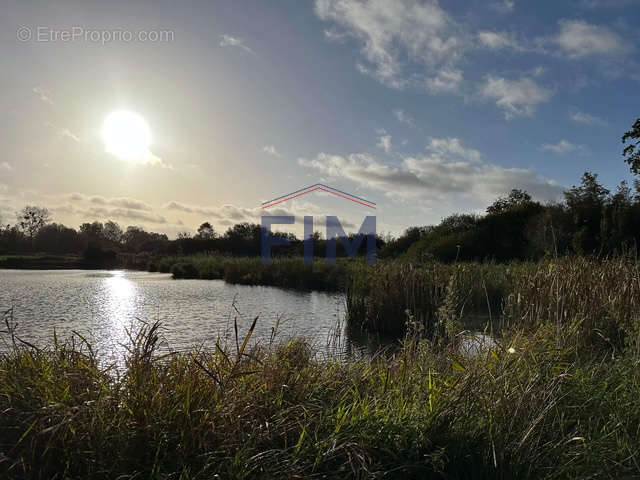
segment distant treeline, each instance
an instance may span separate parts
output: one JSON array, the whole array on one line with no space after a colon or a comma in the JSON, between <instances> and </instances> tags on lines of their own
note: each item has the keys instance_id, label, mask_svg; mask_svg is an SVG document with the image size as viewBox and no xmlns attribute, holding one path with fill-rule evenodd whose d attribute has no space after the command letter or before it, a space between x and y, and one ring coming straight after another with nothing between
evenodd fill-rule
<instances>
[{"instance_id":1,"label":"distant treeline","mask_svg":"<svg viewBox=\"0 0 640 480\"><path fill-rule=\"evenodd\" d=\"M166 234L148 232L137 226L129 226L124 229L114 221L83 223L78 230L56 223L51 223L49 211L45 207L27 206L17 214L17 222L13 225L0 225L0 255L28 255L32 254L81 255L87 260L106 261L115 260L119 254L144 254L153 256L176 255L189 255L206 252L214 252L238 256L260 256L262 228L260 224L240 223L230 227L224 234L218 234L208 222L203 223L194 235L185 232L178 235L177 239L169 240ZM274 236L286 238L290 241L290 245L273 247L273 254L278 255L303 255L303 242L291 233L272 232ZM326 242L317 231L314 235L314 249L316 255L324 255ZM339 242L337 256L347 255ZM384 245L382 238L378 238L378 249ZM360 246L363 254L366 246L366 241Z\"/></svg>"},{"instance_id":2,"label":"distant treeline","mask_svg":"<svg viewBox=\"0 0 640 480\"><path fill-rule=\"evenodd\" d=\"M411 227L401 236L388 242L381 252L381 256L395 256L405 253L416 259L431 258L444 261L493 259L497 261L520 260L537 260L544 257L576 254L581 255L614 255L636 251L640 237L640 182L635 182L633 190L623 181L614 193L600 185L595 174L587 172L583 175L581 184L564 192L564 201L544 204L532 200L526 192L513 189L508 196L498 199L486 209L486 215L458 214L447 217L437 226Z\"/></svg>"},{"instance_id":3,"label":"distant treeline","mask_svg":"<svg viewBox=\"0 0 640 480\"><path fill-rule=\"evenodd\" d=\"M544 257L576 254L583 255L615 255L636 251L640 238L640 181L631 188L623 181L613 194L599 183L595 174L585 172L580 185L565 191L563 202L543 204L533 200L527 192L515 189L489 206L484 215L456 214L443 219L438 226L409 227L400 237L377 237L377 249L379 258L408 257L416 261L433 259L443 261L468 260L536 260ZM262 227L258 224L242 223L234 225L221 235L207 222L203 223L193 237L185 232L172 241L164 234L149 232L134 225L123 229L114 221L85 223L77 230L49 221L49 212L44 208L27 206L18 214L16 224L0 226L0 254L76 254L92 261L113 261L120 254L143 254L147 256L186 255L207 252L214 252L236 256L260 256ZM273 233L290 240L290 246L274 247L275 255L303 255L303 242L291 233ZM314 239L314 252L317 257L325 255L326 241L316 232ZM345 250L339 246L337 255L344 256ZM365 241L359 252L364 255Z\"/></svg>"},{"instance_id":4,"label":"distant treeline","mask_svg":"<svg viewBox=\"0 0 640 480\"><path fill-rule=\"evenodd\" d=\"M584 172L580 184L565 191L563 201L543 204L536 201L524 190L514 189L505 197L500 197L488 207L484 215L468 214L455 214L445 218L436 226L409 227L400 237L377 236L377 253L380 258L393 258L404 256L414 261L429 260L451 261L460 260L537 260L545 257L577 254L605 256L636 253L640 237L640 181L636 180L631 188L624 180L614 193L602 186L594 173ZM172 241L164 234L149 232L138 226L129 226L123 229L114 221L83 223L77 230L50 221L50 215L46 207L28 206L17 214L15 225L0 223L0 255L20 255L40 253L61 255L70 254L80 255L89 262L112 263L118 258L135 259L123 263L129 266L136 263L135 258L217 253L235 256L259 256L261 251L262 226L257 224L239 223L220 235L209 222L202 223L195 234L183 233ZM640 175L640 117L622 137L623 155L633 174ZM274 247L272 254L281 256L303 255L303 242L291 233L273 233L290 240L290 245ZM327 240L314 233L314 257L325 255ZM344 242L338 241L337 256L345 256ZM366 242L362 242L358 254L365 255Z\"/></svg>"}]
</instances>

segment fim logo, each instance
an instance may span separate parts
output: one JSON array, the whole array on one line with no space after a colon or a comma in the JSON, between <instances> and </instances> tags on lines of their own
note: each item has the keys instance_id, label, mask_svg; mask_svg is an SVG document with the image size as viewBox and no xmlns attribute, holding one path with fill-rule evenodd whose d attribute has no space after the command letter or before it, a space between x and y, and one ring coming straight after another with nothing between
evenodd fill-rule
<instances>
[{"instance_id":1,"label":"fim logo","mask_svg":"<svg viewBox=\"0 0 640 480\"><path fill-rule=\"evenodd\" d=\"M326 260L329 265L335 265L337 254L337 240L340 239L348 257L354 256L366 238L366 262L370 265L376 265L376 216L366 216L357 234L351 239L347 236L337 216L326 216ZM262 263L268 265L272 263L271 254L272 247L290 244L288 239L272 235L271 225L290 225L295 223L295 216L262 216L261 255ZM323 184L316 184L276 198L262 204L262 210L270 207L307 194L319 190L338 196L375 210L377 205L372 202ZM313 216L304 216L304 263L310 266L313 262Z\"/></svg>"}]
</instances>

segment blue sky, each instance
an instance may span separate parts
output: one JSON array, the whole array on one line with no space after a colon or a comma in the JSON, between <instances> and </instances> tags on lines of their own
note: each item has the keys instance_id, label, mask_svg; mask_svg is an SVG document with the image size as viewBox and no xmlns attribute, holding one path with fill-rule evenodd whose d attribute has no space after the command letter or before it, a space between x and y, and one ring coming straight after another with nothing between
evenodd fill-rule
<instances>
[{"instance_id":1,"label":"blue sky","mask_svg":"<svg viewBox=\"0 0 640 480\"><path fill-rule=\"evenodd\" d=\"M5 2L0 23L0 53L4 62L0 88L2 157L0 161L0 217L12 222L14 212L27 202L49 205L56 220L74 226L83 221L112 219L175 235L208 219L221 231L234 222L260 220L260 202L320 181L377 202L378 230L398 233L410 225L434 224L453 211L477 212L513 187L524 188L540 200L554 200L586 170L595 171L610 189L623 179L631 180L622 158L620 137L640 114L639 4L633 0L517 1L336 0L278 1L154 2ZM134 161L109 154L101 134L104 118L114 110L131 110L144 118L153 134L148 156ZM356 228L367 211L316 191L273 212L299 215L337 215ZM139 33L163 34L166 38L140 39ZM134 39L114 38L121 31L130 32ZM60 40L64 31L76 34L71 40ZM31 38L19 38L27 28Z\"/></svg>"}]
</instances>

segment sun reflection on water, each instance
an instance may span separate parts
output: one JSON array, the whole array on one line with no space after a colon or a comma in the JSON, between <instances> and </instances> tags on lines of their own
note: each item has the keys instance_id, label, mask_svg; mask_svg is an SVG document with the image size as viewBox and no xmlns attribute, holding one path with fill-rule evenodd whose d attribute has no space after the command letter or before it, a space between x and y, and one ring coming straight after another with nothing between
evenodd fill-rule
<instances>
[{"instance_id":1,"label":"sun reflection on water","mask_svg":"<svg viewBox=\"0 0 640 480\"><path fill-rule=\"evenodd\" d=\"M136 316L138 299L136 283L127 278L124 271L112 271L110 276L103 279L100 286L100 290L97 296L97 301L101 303L100 307L101 313L101 321L98 327L100 331L100 341L103 353L110 358L120 358L124 352L123 344L126 344L128 340L126 331L135 320Z\"/></svg>"}]
</instances>

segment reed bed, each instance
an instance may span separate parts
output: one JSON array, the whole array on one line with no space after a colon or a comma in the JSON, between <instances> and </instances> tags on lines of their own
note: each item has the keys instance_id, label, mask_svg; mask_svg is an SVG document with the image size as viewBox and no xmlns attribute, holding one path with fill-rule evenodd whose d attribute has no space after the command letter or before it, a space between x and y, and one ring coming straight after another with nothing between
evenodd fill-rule
<instances>
[{"instance_id":1,"label":"reed bed","mask_svg":"<svg viewBox=\"0 0 640 480\"><path fill-rule=\"evenodd\" d=\"M260 257L237 257L215 254L200 254L189 256L165 257L149 263L148 270L171 273L175 279L221 279L230 283L252 285L268 285L294 289L332 291L343 290L348 277L347 270L348 261L341 261L335 266L330 266L322 261L317 261L311 266L305 265L301 257L275 257L271 265L263 265Z\"/></svg>"},{"instance_id":2,"label":"reed bed","mask_svg":"<svg viewBox=\"0 0 640 480\"><path fill-rule=\"evenodd\" d=\"M513 262L508 264L480 263L445 264L436 262L415 263L399 260L382 260L372 267L357 259L342 259L335 268L320 260L307 267L299 257L277 257L271 265L263 265L259 258L212 255L196 255L187 257L166 257L152 265L150 269L171 272L175 278L223 279L229 283L270 285L288 288L345 291L347 318L351 328L400 337L407 333L407 327L420 330L428 337L441 335L445 324L460 323L471 329L500 329L505 324L527 328L542 324L563 325L570 320L582 320L571 333L575 339L595 336L619 349L629 335L634 335L640 303L640 263L626 258L600 259L577 257L549 260L537 263Z\"/></svg>"},{"instance_id":3,"label":"reed bed","mask_svg":"<svg viewBox=\"0 0 640 480\"><path fill-rule=\"evenodd\" d=\"M616 259L597 260L582 258L572 258L546 262L532 265L513 276L509 293L505 297L504 319L511 325L521 328L535 329L541 325L557 331L557 338L564 346L570 342L575 345L597 345L602 349L608 350L614 355L630 343L635 343L639 334L640 318L640 263L622 258Z\"/></svg>"},{"instance_id":4,"label":"reed bed","mask_svg":"<svg viewBox=\"0 0 640 480\"><path fill-rule=\"evenodd\" d=\"M558 329L558 336L570 335L574 342L582 341L591 344L606 344L611 351L619 350L631 336L640 334L635 330L640 321L640 263L627 259L593 259L574 257L534 263L486 264L465 263L454 265L432 263L415 265L399 262L381 263L374 268L359 267L352 270L347 295L347 311L349 322L367 330L398 335L405 335L407 326L416 323L429 336L437 333L443 322L457 322L469 328L489 328L501 329L504 325L526 329L535 329L541 326ZM483 318L484 325L472 325L479 315ZM572 331L565 328L570 322L573 327Z\"/></svg>"},{"instance_id":5,"label":"reed bed","mask_svg":"<svg viewBox=\"0 0 640 480\"><path fill-rule=\"evenodd\" d=\"M639 358L636 343L625 343L614 358L584 343L565 349L545 323L526 331L507 327L501 343L472 357L463 355L450 344L442 349L417 336L407 337L393 357L375 356L366 360L320 361L302 338L280 345L275 337L266 345L251 345L252 328L232 345L217 345L211 349L162 356L156 351L163 328L158 324L145 325L131 334L124 372L100 364L97 354L80 336L42 350L18 338L10 319L6 322L11 348L0 356L0 477L9 479L98 478L210 479L219 478L634 478L640 474L640 374L635 366ZM579 319L562 324L569 331Z\"/></svg>"},{"instance_id":6,"label":"reed bed","mask_svg":"<svg viewBox=\"0 0 640 480\"><path fill-rule=\"evenodd\" d=\"M462 263L453 265L432 262L415 264L396 261L381 262L374 268L361 265L352 267L346 292L348 320L366 330L401 336L405 334L407 325L414 323L429 336L436 334L439 322L469 319L481 315L488 318L500 318L505 292L510 292L511 279L529 266L525 264L513 264L509 266L489 263L483 264Z\"/></svg>"}]
</instances>

